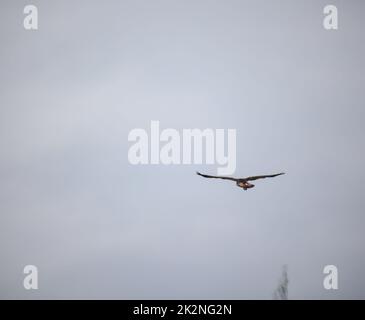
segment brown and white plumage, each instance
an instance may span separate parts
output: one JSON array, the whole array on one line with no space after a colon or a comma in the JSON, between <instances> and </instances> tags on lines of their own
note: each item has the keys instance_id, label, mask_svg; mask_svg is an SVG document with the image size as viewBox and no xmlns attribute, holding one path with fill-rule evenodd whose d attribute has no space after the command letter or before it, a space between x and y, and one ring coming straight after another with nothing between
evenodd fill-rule
<instances>
[{"instance_id":1,"label":"brown and white plumage","mask_svg":"<svg viewBox=\"0 0 365 320\"><path fill-rule=\"evenodd\" d=\"M235 181L237 186L246 190L255 186L247 181L252 181L260 179L275 177L281 175L285 174L284 173L280 173L276 174L268 175L250 176L245 178L237 178L222 176L215 176L203 174L196 172L199 175L205 178L214 178L228 180Z\"/></svg>"}]
</instances>

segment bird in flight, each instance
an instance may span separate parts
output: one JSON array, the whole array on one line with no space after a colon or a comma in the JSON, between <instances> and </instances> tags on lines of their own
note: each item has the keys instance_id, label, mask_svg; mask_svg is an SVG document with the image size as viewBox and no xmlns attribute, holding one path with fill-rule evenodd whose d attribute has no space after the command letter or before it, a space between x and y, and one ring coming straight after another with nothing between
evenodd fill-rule
<instances>
[{"instance_id":1,"label":"bird in flight","mask_svg":"<svg viewBox=\"0 0 365 320\"><path fill-rule=\"evenodd\" d=\"M283 173L274 174L270 175L266 175L252 176L244 178L237 178L221 176L215 176L202 174L196 171L197 175L201 176L205 178L214 178L228 180L235 181L237 186L246 190L250 188L253 188L255 185L248 182L249 181L257 180L259 179L275 177L281 175L285 174Z\"/></svg>"}]
</instances>

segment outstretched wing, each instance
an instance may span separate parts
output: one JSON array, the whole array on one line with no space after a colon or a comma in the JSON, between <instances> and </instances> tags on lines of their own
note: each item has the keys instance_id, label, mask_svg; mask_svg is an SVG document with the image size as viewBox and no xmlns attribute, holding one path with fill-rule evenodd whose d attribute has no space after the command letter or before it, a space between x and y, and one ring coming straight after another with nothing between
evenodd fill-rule
<instances>
[{"instance_id":1,"label":"outstretched wing","mask_svg":"<svg viewBox=\"0 0 365 320\"><path fill-rule=\"evenodd\" d=\"M215 178L228 180L237 181L238 179L231 177L219 176L215 176L202 174L198 172L197 173L196 171L197 175L199 175L205 178Z\"/></svg>"},{"instance_id":2,"label":"outstretched wing","mask_svg":"<svg viewBox=\"0 0 365 320\"><path fill-rule=\"evenodd\" d=\"M243 180L250 181L266 178L269 178L274 177L285 174L286 173L279 173L277 174L267 175L253 176L244 178Z\"/></svg>"}]
</instances>

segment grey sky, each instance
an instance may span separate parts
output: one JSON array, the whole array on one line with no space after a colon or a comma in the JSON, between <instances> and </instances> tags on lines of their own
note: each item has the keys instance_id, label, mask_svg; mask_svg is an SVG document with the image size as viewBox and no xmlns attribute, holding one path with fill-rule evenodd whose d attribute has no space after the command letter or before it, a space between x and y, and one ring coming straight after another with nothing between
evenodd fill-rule
<instances>
[{"instance_id":1,"label":"grey sky","mask_svg":"<svg viewBox=\"0 0 365 320\"><path fill-rule=\"evenodd\" d=\"M0 17L0 298L185 298L270 299L280 277L282 265L288 264L290 298L365 298L365 271L364 124L365 72L364 1L245 1L241 0L67 1L30 1L39 9L39 31L26 31L23 27L23 7L30 2L1 0ZM215 174L217 166L133 166L128 163L128 132L135 127L149 129L151 120L159 120L162 128L237 128L237 176L286 171L286 176L258 182L255 188L245 192L227 181L209 181L195 175L196 170ZM339 31L327 31L322 27L323 7L330 2L339 9ZM39 291L26 291L23 287L23 266L34 263L39 269ZM339 271L339 291L326 291L323 287L323 266L335 264Z\"/></svg>"}]
</instances>

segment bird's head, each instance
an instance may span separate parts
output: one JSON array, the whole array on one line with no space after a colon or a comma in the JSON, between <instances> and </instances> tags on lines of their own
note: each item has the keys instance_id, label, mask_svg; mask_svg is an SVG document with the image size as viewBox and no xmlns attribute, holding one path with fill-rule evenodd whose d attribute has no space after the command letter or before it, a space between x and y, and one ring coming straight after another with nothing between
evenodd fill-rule
<instances>
[{"instance_id":1,"label":"bird's head","mask_svg":"<svg viewBox=\"0 0 365 320\"><path fill-rule=\"evenodd\" d=\"M252 184L246 181L238 181L237 184L237 186L243 188L245 190L250 189L248 188L253 188L254 186L254 184Z\"/></svg>"}]
</instances>

